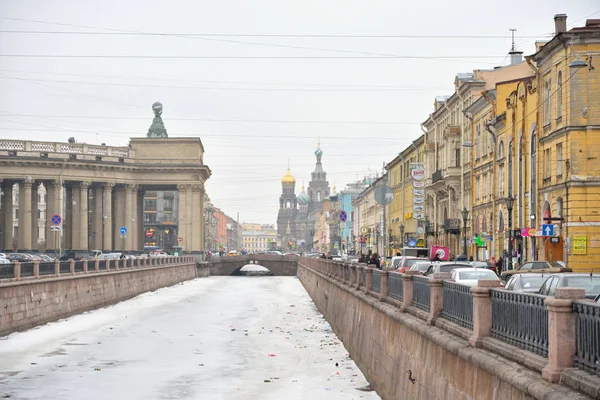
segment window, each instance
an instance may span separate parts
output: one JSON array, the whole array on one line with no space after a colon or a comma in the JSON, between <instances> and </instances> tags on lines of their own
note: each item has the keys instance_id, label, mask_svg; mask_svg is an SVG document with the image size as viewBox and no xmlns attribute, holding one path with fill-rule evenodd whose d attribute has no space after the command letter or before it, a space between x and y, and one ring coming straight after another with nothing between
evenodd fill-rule
<instances>
[{"instance_id":1,"label":"window","mask_svg":"<svg viewBox=\"0 0 600 400\"><path fill-rule=\"evenodd\" d=\"M317 193L317 202L320 202L321 200L321 193L319 190Z\"/></svg>"},{"instance_id":2,"label":"window","mask_svg":"<svg viewBox=\"0 0 600 400\"><path fill-rule=\"evenodd\" d=\"M19 209L16 209L15 212L15 220L18 220L19 218Z\"/></svg>"},{"instance_id":3,"label":"window","mask_svg":"<svg viewBox=\"0 0 600 400\"><path fill-rule=\"evenodd\" d=\"M481 187L480 183L480 179L478 176L476 179L476 199L478 200L480 197L480 191Z\"/></svg>"},{"instance_id":4,"label":"window","mask_svg":"<svg viewBox=\"0 0 600 400\"><path fill-rule=\"evenodd\" d=\"M556 151L557 153L556 158L557 162L556 167L556 174L557 176L561 176L563 172L562 167L563 162L562 147L562 143L560 143L556 145Z\"/></svg>"},{"instance_id":5,"label":"window","mask_svg":"<svg viewBox=\"0 0 600 400\"><path fill-rule=\"evenodd\" d=\"M551 173L550 150L551 149L545 149L544 152L544 178L550 178Z\"/></svg>"},{"instance_id":6,"label":"window","mask_svg":"<svg viewBox=\"0 0 600 400\"><path fill-rule=\"evenodd\" d=\"M455 165L456 167L460 167L461 160L460 149L456 149L455 152L455 158L456 162Z\"/></svg>"},{"instance_id":7,"label":"window","mask_svg":"<svg viewBox=\"0 0 600 400\"><path fill-rule=\"evenodd\" d=\"M504 158L504 152L505 154L504 145L503 141L500 141L498 153L498 159L500 159Z\"/></svg>"},{"instance_id":8,"label":"window","mask_svg":"<svg viewBox=\"0 0 600 400\"><path fill-rule=\"evenodd\" d=\"M156 223L156 213L144 213L144 222L147 223Z\"/></svg>"},{"instance_id":9,"label":"window","mask_svg":"<svg viewBox=\"0 0 600 400\"><path fill-rule=\"evenodd\" d=\"M550 124L550 113L551 107L550 100L551 80L549 80L545 82L544 91L544 125L546 125Z\"/></svg>"},{"instance_id":10,"label":"window","mask_svg":"<svg viewBox=\"0 0 600 400\"><path fill-rule=\"evenodd\" d=\"M560 70L558 73L557 81L556 112L556 118L559 119L562 117L562 73Z\"/></svg>"},{"instance_id":11,"label":"window","mask_svg":"<svg viewBox=\"0 0 600 400\"><path fill-rule=\"evenodd\" d=\"M144 202L144 209L147 210L156 210L157 205L157 201L154 199L146 199Z\"/></svg>"},{"instance_id":12,"label":"window","mask_svg":"<svg viewBox=\"0 0 600 400\"><path fill-rule=\"evenodd\" d=\"M487 174L484 174L483 177L483 198L487 198L488 193L487 178Z\"/></svg>"},{"instance_id":13,"label":"window","mask_svg":"<svg viewBox=\"0 0 600 400\"><path fill-rule=\"evenodd\" d=\"M504 197L504 165L500 165L498 168L498 196L500 197Z\"/></svg>"}]
</instances>

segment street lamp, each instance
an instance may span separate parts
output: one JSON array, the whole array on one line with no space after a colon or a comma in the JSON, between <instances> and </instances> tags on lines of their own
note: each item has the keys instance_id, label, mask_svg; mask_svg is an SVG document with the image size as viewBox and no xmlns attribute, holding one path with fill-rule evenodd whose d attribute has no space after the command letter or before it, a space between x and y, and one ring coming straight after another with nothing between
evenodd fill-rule
<instances>
[{"instance_id":1,"label":"street lamp","mask_svg":"<svg viewBox=\"0 0 600 400\"><path fill-rule=\"evenodd\" d=\"M400 228L401 241L400 241L402 249L404 246L404 225L402 224L401 223Z\"/></svg>"},{"instance_id":2,"label":"street lamp","mask_svg":"<svg viewBox=\"0 0 600 400\"><path fill-rule=\"evenodd\" d=\"M391 228L390 227L388 231L389 235L389 255L392 256L392 248L393 232Z\"/></svg>"},{"instance_id":3,"label":"street lamp","mask_svg":"<svg viewBox=\"0 0 600 400\"><path fill-rule=\"evenodd\" d=\"M469 212L465 207L461 212L463 220L464 237L463 238L463 252L466 257L467 255L467 241L466 243L467 237L467 220Z\"/></svg>"},{"instance_id":4,"label":"street lamp","mask_svg":"<svg viewBox=\"0 0 600 400\"><path fill-rule=\"evenodd\" d=\"M507 269L511 271L513 266L512 261L512 212L515 198L510 194L505 200L506 205L508 212L508 229L509 233L508 248L508 260Z\"/></svg>"}]
</instances>

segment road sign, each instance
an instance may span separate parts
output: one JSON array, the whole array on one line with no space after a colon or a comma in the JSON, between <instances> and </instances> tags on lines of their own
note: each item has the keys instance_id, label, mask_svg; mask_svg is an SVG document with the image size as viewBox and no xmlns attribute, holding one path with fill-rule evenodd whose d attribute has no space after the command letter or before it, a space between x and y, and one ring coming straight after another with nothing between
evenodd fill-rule
<instances>
[{"instance_id":1,"label":"road sign","mask_svg":"<svg viewBox=\"0 0 600 400\"><path fill-rule=\"evenodd\" d=\"M184 241L183 240L183 238L179 237L178 240L180 242Z\"/></svg>"},{"instance_id":2,"label":"road sign","mask_svg":"<svg viewBox=\"0 0 600 400\"><path fill-rule=\"evenodd\" d=\"M146 237L151 238L153 236L153 232L151 230L147 230L146 233Z\"/></svg>"},{"instance_id":3,"label":"road sign","mask_svg":"<svg viewBox=\"0 0 600 400\"><path fill-rule=\"evenodd\" d=\"M522 228L521 231L521 236L524 237L531 237L535 236L535 233L536 229L534 228Z\"/></svg>"},{"instance_id":4,"label":"road sign","mask_svg":"<svg viewBox=\"0 0 600 400\"><path fill-rule=\"evenodd\" d=\"M412 216L412 218L417 219L423 219L425 218L425 214L423 213L413 213Z\"/></svg>"},{"instance_id":5,"label":"road sign","mask_svg":"<svg viewBox=\"0 0 600 400\"><path fill-rule=\"evenodd\" d=\"M411 247L416 247L416 243L417 244L415 239L411 238L408 242L408 246Z\"/></svg>"},{"instance_id":6,"label":"road sign","mask_svg":"<svg viewBox=\"0 0 600 400\"><path fill-rule=\"evenodd\" d=\"M50 227L50 230L53 231L60 231L62 229L61 226L58 225L54 225Z\"/></svg>"},{"instance_id":7,"label":"road sign","mask_svg":"<svg viewBox=\"0 0 600 400\"><path fill-rule=\"evenodd\" d=\"M341 222L340 224L340 228L343 229L347 228L346 227L346 223L345 222Z\"/></svg>"},{"instance_id":8,"label":"road sign","mask_svg":"<svg viewBox=\"0 0 600 400\"><path fill-rule=\"evenodd\" d=\"M366 234L368 230L366 227L362 227L361 229L361 233Z\"/></svg>"},{"instance_id":9,"label":"road sign","mask_svg":"<svg viewBox=\"0 0 600 400\"><path fill-rule=\"evenodd\" d=\"M55 214L53 216L52 214L51 221L52 225L60 225L62 221L61 215Z\"/></svg>"},{"instance_id":10,"label":"road sign","mask_svg":"<svg viewBox=\"0 0 600 400\"><path fill-rule=\"evenodd\" d=\"M123 226L121 226L119 230L119 231L121 235L126 235L128 231L127 227Z\"/></svg>"},{"instance_id":11,"label":"road sign","mask_svg":"<svg viewBox=\"0 0 600 400\"><path fill-rule=\"evenodd\" d=\"M347 219L347 215L346 211L343 211L343 210L339 213L339 217L340 221L345 222Z\"/></svg>"},{"instance_id":12,"label":"road sign","mask_svg":"<svg viewBox=\"0 0 600 400\"><path fill-rule=\"evenodd\" d=\"M542 232L543 236L553 236L554 234L554 225L550 224L543 224L542 227Z\"/></svg>"},{"instance_id":13,"label":"road sign","mask_svg":"<svg viewBox=\"0 0 600 400\"><path fill-rule=\"evenodd\" d=\"M419 234L419 235L424 233L424 228L420 226L416 229L417 234Z\"/></svg>"},{"instance_id":14,"label":"road sign","mask_svg":"<svg viewBox=\"0 0 600 400\"><path fill-rule=\"evenodd\" d=\"M425 207L424 204L413 204L413 210L417 212L423 212Z\"/></svg>"}]
</instances>

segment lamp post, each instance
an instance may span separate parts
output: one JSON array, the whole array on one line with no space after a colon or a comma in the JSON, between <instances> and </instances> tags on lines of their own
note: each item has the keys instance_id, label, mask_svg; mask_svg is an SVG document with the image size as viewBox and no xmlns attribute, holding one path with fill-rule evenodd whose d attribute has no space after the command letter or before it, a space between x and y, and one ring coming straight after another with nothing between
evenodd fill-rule
<instances>
[{"instance_id":1,"label":"lamp post","mask_svg":"<svg viewBox=\"0 0 600 400\"><path fill-rule=\"evenodd\" d=\"M468 256L467 251L467 241L466 243L467 237L467 220L469 212L465 207L461 212L463 220L463 230L464 234L463 239L463 252L465 256Z\"/></svg>"},{"instance_id":2,"label":"lamp post","mask_svg":"<svg viewBox=\"0 0 600 400\"><path fill-rule=\"evenodd\" d=\"M506 205L508 213L508 229L509 233L508 242L508 260L507 269L512 271L513 267L512 258L512 212L515 198L510 194L505 200Z\"/></svg>"},{"instance_id":3,"label":"lamp post","mask_svg":"<svg viewBox=\"0 0 600 400\"><path fill-rule=\"evenodd\" d=\"M388 231L389 237L388 235L389 241L388 240L389 249L389 256L392 256L392 248L393 232L391 228L391 226Z\"/></svg>"},{"instance_id":4,"label":"lamp post","mask_svg":"<svg viewBox=\"0 0 600 400\"><path fill-rule=\"evenodd\" d=\"M402 224L401 223L400 228L401 241L400 241L402 249L404 246L404 225Z\"/></svg>"}]
</instances>

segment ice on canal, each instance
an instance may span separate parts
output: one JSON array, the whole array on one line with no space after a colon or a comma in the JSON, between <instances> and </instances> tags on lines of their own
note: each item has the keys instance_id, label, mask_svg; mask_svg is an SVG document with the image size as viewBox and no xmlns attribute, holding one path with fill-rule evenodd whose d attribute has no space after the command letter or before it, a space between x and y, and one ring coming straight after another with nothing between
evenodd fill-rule
<instances>
[{"instance_id":1,"label":"ice on canal","mask_svg":"<svg viewBox=\"0 0 600 400\"><path fill-rule=\"evenodd\" d=\"M295 277L211 277L199 279L149 293L121 303L0 339L0 398L19 399L263 399L378 399L377 393L358 390L368 385L364 377Z\"/></svg>"}]
</instances>

